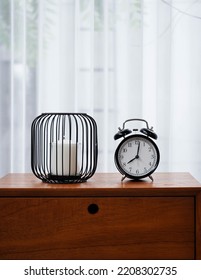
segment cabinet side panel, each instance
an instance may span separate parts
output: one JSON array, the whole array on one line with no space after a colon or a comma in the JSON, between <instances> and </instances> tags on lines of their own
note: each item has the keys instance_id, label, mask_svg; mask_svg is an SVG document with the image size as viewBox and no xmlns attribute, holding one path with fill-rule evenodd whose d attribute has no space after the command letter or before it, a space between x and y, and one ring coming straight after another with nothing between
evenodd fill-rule
<instances>
[{"instance_id":1,"label":"cabinet side panel","mask_svg":"<svg viewBox=\"0 0 201 280\"><path fill-rule=\"evenodd\" d=\"M201 192L199 192L196 197L196 259L201 260Z\"/></svg>"}]
</instances>

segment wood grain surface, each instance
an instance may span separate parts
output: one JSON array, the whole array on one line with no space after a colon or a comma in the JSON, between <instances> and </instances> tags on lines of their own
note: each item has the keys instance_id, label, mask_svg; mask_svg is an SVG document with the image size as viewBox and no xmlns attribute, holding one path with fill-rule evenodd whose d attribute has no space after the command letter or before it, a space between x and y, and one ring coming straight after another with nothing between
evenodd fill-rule
<instances>
[{"instance_id":1,"label":"wood grain surface","mask_svg":"<svg viewBox=\"0 0 201 280\"><path fill-rule=\"evenodd\" d=\"M188 173L154 173L154 183L149 178L142 181L121 180L121 175L117 173L97 173L85 183L73 184L51 184L43 183L32 174L10 174L0 179L0 259L195 259L201 259L201 185ZM98 211L94 214L89 213L88 208L90 204L96 204Z\"/></svg>"},{"instance_id":2,"label":"wood grain surface","mask_svg":"<svg viewBox=\"0 0 201 280\"><path fill-rule=\"evenodd\" d=\"M0 259L193 259L195 250L194 229L194 199L191 197L177 197L137 198L133 197L125 198L104 198L99 197L95 198L0 198ZM92 203L98 205L99 209L96 214L90 214L87 207Z\"/></svg>"},{"instance_id":3,"label":"wood grain surface","mask_svg":"<svg viewBox=\"0 0 201 280\"><path fill-rule=\"evenodd\" d=\"M40 196L115 196L126 196L131 195L144 196L155 196L172 195L185 196L194 195L201 190L201 185L188 173L155 173L153 182L148 178L141 181L134 181L126 179L121 183L121 175L117 173L97 173L85 183L69 184L48 184L41 181L32 174L26 173L19 174L10 174L0 179L0 196Z\"/></svg>"}]
</instances>

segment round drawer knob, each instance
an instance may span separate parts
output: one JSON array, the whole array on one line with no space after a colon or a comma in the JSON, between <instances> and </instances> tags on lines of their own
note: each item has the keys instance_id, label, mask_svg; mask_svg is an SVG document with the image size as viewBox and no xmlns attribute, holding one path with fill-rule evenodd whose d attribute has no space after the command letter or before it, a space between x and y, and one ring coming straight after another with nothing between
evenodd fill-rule
<instances>
[{"instance_id":1,"label":"round drawer knob","mask_svg":"<svg viewBox=\"0 0 201 280\"><path fill-rule=\"evenodd\" d=\"M99 208L97 204L90 204L88 207L88 212L91 214L96 214L99 210Z\"/></svg>"}]
</instances>

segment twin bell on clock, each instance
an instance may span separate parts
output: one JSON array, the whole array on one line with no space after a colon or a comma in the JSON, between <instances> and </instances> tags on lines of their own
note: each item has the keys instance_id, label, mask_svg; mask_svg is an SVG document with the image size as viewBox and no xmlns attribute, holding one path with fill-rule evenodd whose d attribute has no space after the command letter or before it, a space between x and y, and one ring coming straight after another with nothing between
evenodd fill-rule
<instances>
[{"instance_id":1,"label":"twin bell on clock","mask_svg":"<svg viewBox=\"0 0 201 280\"><path fill-rule=\"evenodd\" d=\"M157 140L157 134L153 131L153 127L149 128L148 122L143 119L128 119L123 123L123 127L114 135L114 139L117 140L123 138L117 147L114 156L115 164L120 173L123 175L122 180L127 177L134 180L139 180L143 178L148 177L153 181L151 174L155 171L158 166L160 158L159 150L154 140ZM131 130L125 127L126 123L131 122L136 122L136 121L145 123L147 127L139 129L134 128Z\"/></svg>"}]
</instances>

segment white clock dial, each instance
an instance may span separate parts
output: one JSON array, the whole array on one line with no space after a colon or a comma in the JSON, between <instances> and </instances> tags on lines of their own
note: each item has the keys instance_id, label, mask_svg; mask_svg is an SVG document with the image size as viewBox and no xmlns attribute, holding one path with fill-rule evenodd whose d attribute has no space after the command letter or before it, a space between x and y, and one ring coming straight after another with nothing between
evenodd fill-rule
<instances>
[{"instance_id":1,"label":"white clock dial","mask_svg":"<svg viewBox=\"0 0 201 280\"><path fill-rule=\"evenodd\" d=\"M123 140L118 147L115 155L116 159L117 168L118 168L120 172L131 177L136 178L142 178L150 175L155 170L158 165L159 159L159 152L157 147L155 143L149 138L145 136L137 135L132 136L128 137Z\"/></svg>"}]
</instances>

